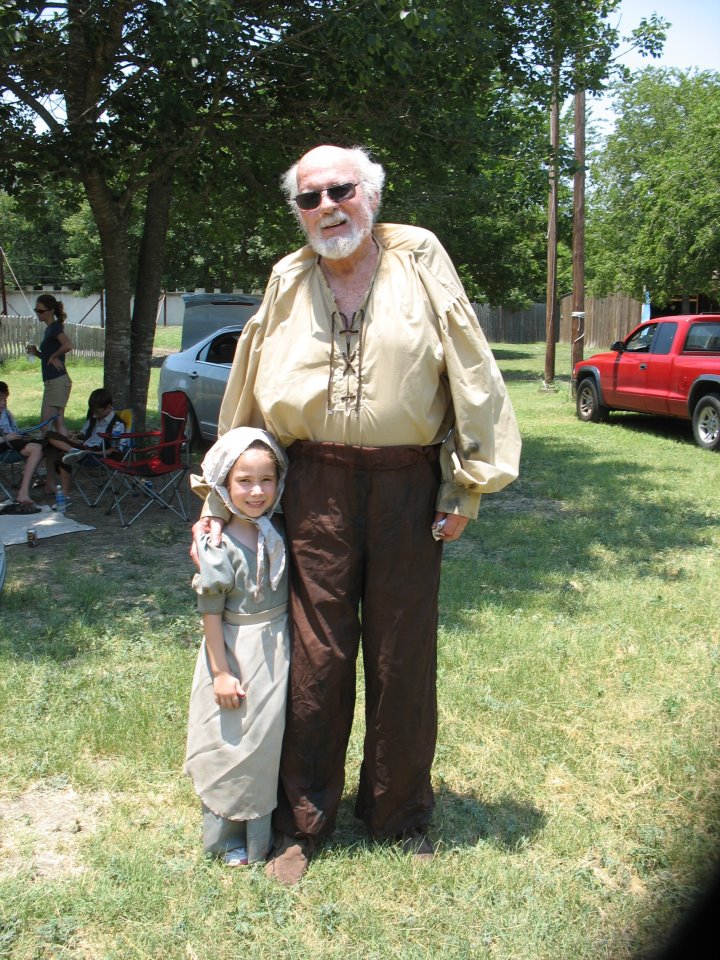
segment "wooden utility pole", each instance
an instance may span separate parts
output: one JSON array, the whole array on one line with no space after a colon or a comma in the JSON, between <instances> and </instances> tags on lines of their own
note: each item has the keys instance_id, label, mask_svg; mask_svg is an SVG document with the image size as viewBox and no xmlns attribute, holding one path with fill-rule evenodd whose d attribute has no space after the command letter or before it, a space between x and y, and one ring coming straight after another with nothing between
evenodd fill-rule
<instances>
[{"instance_id":1,"label":"wooden utility pole","mask_svg":"<svg viewBox=\"0 0 720 960\"><path fill-rule=\"evenodd\" d=\"M7 295L4 268L4 251L0 247L0 286L2 301L2 314L7 316L8 310Z\"/></svg>"},{"instance_id":2,"label":"wooden utility pole","mask_svg":"<svg viewBox=\"0 0 720 960\"><path fill-rule=\"evenodd\" d=\"M544 384L552 384L555 378L555 351L557 324L557 227L558 205L559 155L559 100L556 83L550 107L550 132L551 152L549 172L548 221L547 244L547 281L546 304L546 352L544 376Z\"/></svg>"},{"instance_id":3,"label":"wooden utility pole","mask_svg":"<svg viewBox=\"0 0 720 960\"><path fill-rule=\"evenodd\" d=\"M583 359L583 341L585 333L585 91L577 91L574 98L574 146L575 168L573 188L572 271L572 284L571 367Z\"/></svg>"}]
</instances>

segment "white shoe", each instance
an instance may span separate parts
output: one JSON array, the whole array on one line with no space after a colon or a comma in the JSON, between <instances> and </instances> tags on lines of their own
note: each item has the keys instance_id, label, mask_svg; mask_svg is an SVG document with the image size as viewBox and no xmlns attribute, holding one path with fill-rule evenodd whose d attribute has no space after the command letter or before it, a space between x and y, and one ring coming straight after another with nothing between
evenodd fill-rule
<instances>
[{"instance_id":1,"label":"white shoe","mask_svg":"<svg viewBox=\"0 0 720 960\"><path fill-rule=\"evenodd\" d=\"M62 458L62 462L65 464L69 464L82 458L86 456L88 452L87 450L79 449L74 449L66 453Z\"/></svg>"},{"instance_id":2,"label":"white shoe","mask_svg":"<svg viewBox=\"0 0 720 960\"><path fill-rule=\"evenodd\" d=\"M240 867L248 865L248 857L247 850L241 847L226 851L222 858L225 865L231 867Z\"/></svg>"}]
</instances>

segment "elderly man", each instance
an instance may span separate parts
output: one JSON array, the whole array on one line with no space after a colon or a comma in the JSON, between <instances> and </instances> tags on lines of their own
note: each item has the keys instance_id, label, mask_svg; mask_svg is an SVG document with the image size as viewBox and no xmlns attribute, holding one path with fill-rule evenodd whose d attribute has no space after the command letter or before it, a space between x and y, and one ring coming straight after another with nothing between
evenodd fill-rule
<instances>
[{"instance_id":1,"label":"elderly man","mask_svg":"<svg viewBox=\"0 0 720 960\"><path fill-rule=\"evenodd\" d=\"M309 243L279 262L273 270L262 305L240 339L220 414L220 433L244 424L268 429L288 448L290 464L283 504L291 557L292 660L278 805L275 815L276 845L265 871L287 885L299 881L319 843L333 830L343 790L345 761L355 705L356 661L361 638L365 676L365 742L355 811L374 839L401 842L404 850L422 859L434 855L427 834L434 802L430 778L436 739L436 653L438 598L442 542L456 540L477 512L482 494L499 490L517 476L520 448L519 430L499 372L449 257L432 233L416 227L375 224L385 173L363 150L323 145L308 152L283 178L284 189ZM224 518L224 510L210 497L203 513Z\"/></svg>"}]
</instances>

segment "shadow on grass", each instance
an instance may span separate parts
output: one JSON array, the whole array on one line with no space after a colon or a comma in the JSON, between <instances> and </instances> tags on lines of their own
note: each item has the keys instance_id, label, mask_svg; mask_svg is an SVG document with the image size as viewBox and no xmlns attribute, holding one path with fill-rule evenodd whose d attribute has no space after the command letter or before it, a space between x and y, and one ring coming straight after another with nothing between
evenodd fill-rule
<instances>
[{"instance_id":1,"label":"shadow on grass","mask_svg":"<svg viewBox=\"0 0 720 960\"><path fill-rule=\"evenodd\" d=\"M539 375L536 369L528 368L529 369L509 370L503 371L503 381L508 382L517 381L536 382L538 386L538 391L544 390L543 385L543 377ZM569 373L560 373L555 376L549 389L552 391L553 389L565 391L569 390L570 382L571 378Z\"/></svg>"},{"instance_id":2,"label":"shadow on grass","mask_svg":"<svg viewBox=\"0 0 720 960\"><path fill-rule=\"evenodd\" d=\"M515 608L520 594L524 600L544 593L570 606L582 602L581 593L558 591L558 575L595 578L607 576L607 565L611 556L617 571L631 566L635 577L662 575L662 556L703 545L717 518L705 505L674 495L682 489L684 473L692 477L695 462L674 445L666 458L651 457L633 459L557 437L525 438L520 480L504 491L484 500L478 521L467 528L462 540L447 547L444 560L441 622L448 628L465 623L467 613L482 604Z\"/></svg>"},{"instance_id":3,"label":"shadow on grass","mask_svg":"<svg viewBox=\"0 0 720 960\"><path fill-rule=\"evenodd\" d=\"M674 418L627 413L612 413L606 425L635 432L642 435L653 436L671 441L696 446L690 421Z\"/></svg>"},{"instance_id":4,"label":"shadow on grass","mask_svg":"<svg viewBox=\"0 0 720 960\"><path fill-rule=\"evenodd\" d=\"M536 354L528 350L521 345L516 348L510 348L506 345L498 349L491 347L492 353L498 363L502 361L510 361L532 359L536 359ZM537 375L537 369L534 374ZM505 371L503 375L505 378Z\"/></svg>"},{"instance_id":5,"label":"shadow on grass","mask_svg":"<svg viewBox=\"0 0 720 960\"><path fill-rule=\"evenodd\" d=\"M430 833L433 841L439 841L446 850L475 846L480 840L509 852L518 851L528 846L546 825L546 815L531 804L522 803L510 797L504 797L493 803L484 802L473 796L460 794L441 786L435 791L436 805L431 824ZM368 847L373 845L364 824L354 816L355 797L346 795L340 803L336 828L329 842L333 848Z\"/></svg>"},{"instance_id":6,"label":"shadow on grass","mask_svg":"<svg viewBox=\"0 0 720 960\"><path fill-rule=\"evenodd\" d=\"M525 369L517 369L507 370L503 372L503 380L506 382L531 382L536 381L540 387L541 381L541 377L539 377L536 369L530 368Z\"/></svg>"},{"instance_id":7,"label":"shadow on grass","mask_svg":"<svg viewBox=\"0 0 720 960\"><path fill-rule=\"evenodd\" d=\"M433 834L448 848L475 846L478 841L485 841L508 852L520 850L529 845L543 828L547 819L544 813L531 804L520 802L510 797L504 797L493 803L485 802L471 795L462 795L442 787L436 793L437 804L433 820Z\"/></svg>"}]
</instances>

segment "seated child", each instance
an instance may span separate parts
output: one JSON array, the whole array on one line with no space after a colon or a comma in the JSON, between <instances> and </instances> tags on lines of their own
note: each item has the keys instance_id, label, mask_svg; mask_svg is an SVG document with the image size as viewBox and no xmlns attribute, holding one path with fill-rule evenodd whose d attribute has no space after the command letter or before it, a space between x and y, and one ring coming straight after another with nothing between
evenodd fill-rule
<instances>
[{"instance_id":1,"label":"seated child","mask_svg":"<svg viewBox=\"0 0 720 960\"><path fill-rule=\"evenodd\" d=\"M72 476L71 463L74 456L80 457L87 452L99 452L103 450L104 444L102 434L110 434L115 423L122 421L115 411L110 393L103 387L91 392L88 401L87 419L81 431L66 435L50 430L46 434L47 479L46 486L47 492L54 493L57 481L58 471L64 495L68 498ZM108 449L107 455L111 456L112 452Z\"/></svg>"},{"instance_id":2,"label":"seated child","mask_svg":"<svg viewBox=\"0 0 720 960\"><path fill-rule=\"evenodd\" d=\"M26 463L24 468L21 482L16 498L17 512L37 512L38 508L32 499L30 493L30 486L35 471L43 455L43 445L22 435L7 405L9 393L9 388L7 383L0 381L0 453L9 449L26 458Z\"/></svg>"},{"instance_id":3,"label":"seated child","mask_svg":"<svg viewBox=\"0 0 720 960\"><path fill-rule=\"evenodd\" d=\"M218 548L205 535L199 545L199 572L193 580L204 625L204 637L197 660L190 701L185 772L191 777L203 807L204 852L220 857L230 867L265 861L271 845L271 814L276 805L281 744L284 728L289 656L286 551L281 521L270 519L278 506L287 469L286 455L274 439L263 430L243 427L230 430L209 450L202 465L204 483L223 499L231 514Z\"/></svg>"}]
</instances>

